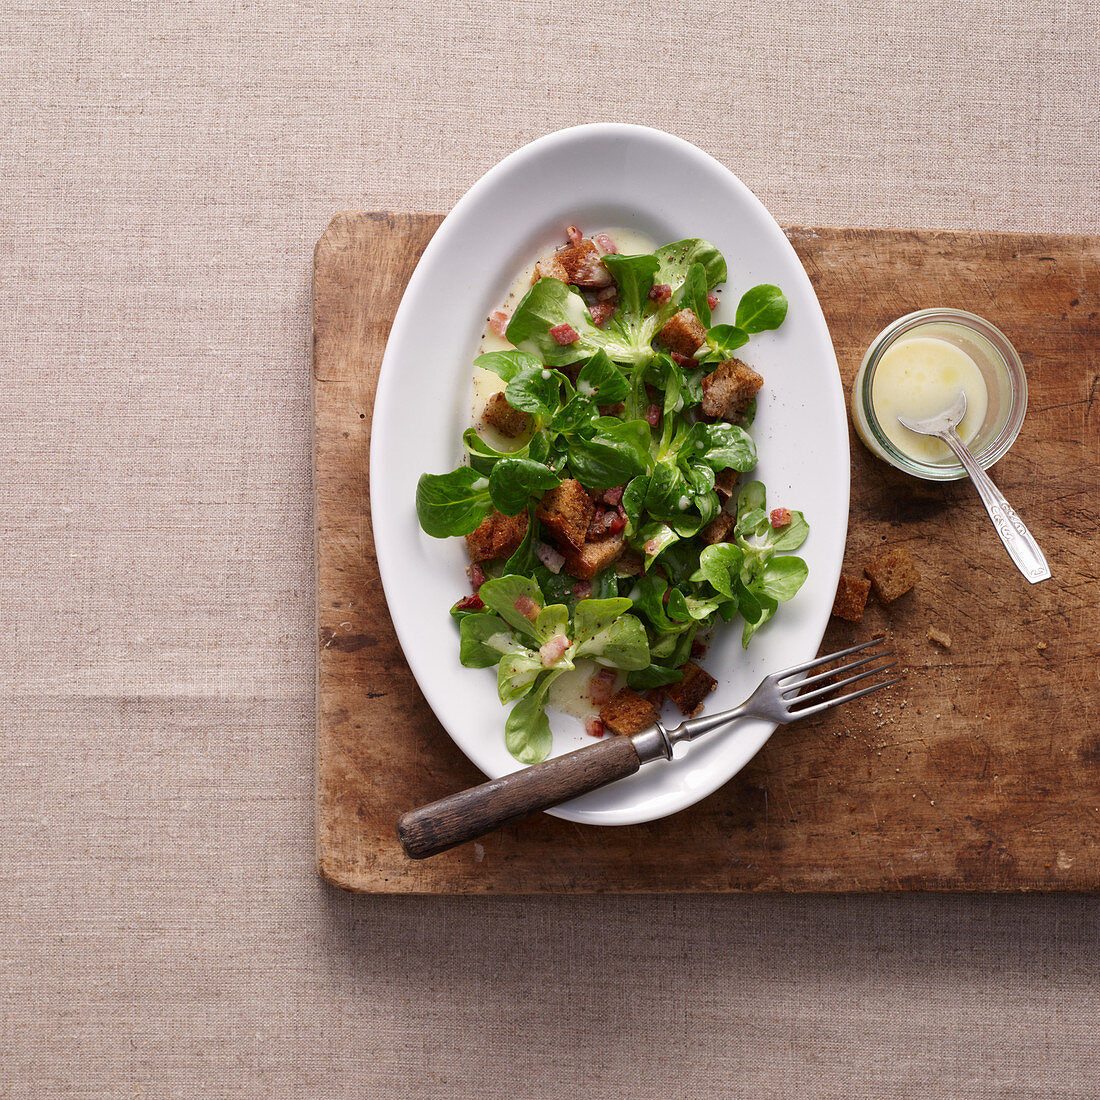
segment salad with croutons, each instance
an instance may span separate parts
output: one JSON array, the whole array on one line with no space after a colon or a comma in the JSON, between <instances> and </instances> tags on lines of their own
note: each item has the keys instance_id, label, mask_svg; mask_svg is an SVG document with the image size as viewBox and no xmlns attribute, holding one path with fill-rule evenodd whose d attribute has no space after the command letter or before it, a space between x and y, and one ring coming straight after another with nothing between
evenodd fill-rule
<instances>
[{"instance_id":1,"label":"salad with croutons","mask_svg":"<svg viewBox=\"0 0 1100 1100\"><path fill-rule=\"evenodd\" d=\"M763 378L734 354L752 335L782 325L788 304L779 287L759 284L741 294L731 323L713 323L720 286L728 280L725 259L704 239L679 240L646 254L620 255L611 231L586 237L570 225L567 244L535 264L532 282L509 317L503 310L489 319L502 348L479 355L473 363L500 379L479 418L462 436L469 460L450 473L421 476L415 501L421 527L433 537L465 536L473 591L450 609L459 626L459 660L469 668L496 667L499 699L511 708L504 728L508 750L523 763L539 762L550 752L552 736L545 710L552 684L583 661L592 662L585 727L590 734L633 733L653 723L666 697L687 714L696 712L716 682L699 664L717 624L740 620L743 646L799 590L807 575L806 563L794 554L810 530L801 512L768 505L762 482L740 478L756 465L756 448L749 432Z\"/></svg>"}]
</instances>

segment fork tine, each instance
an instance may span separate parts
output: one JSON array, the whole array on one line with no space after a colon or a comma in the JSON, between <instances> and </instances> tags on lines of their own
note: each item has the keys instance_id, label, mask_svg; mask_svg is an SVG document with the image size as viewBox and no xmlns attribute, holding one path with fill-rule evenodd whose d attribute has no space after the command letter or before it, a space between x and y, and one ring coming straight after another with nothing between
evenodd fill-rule
<instances>
[{"instance_id":1,"label":"fork tine","mask_svg":"<svg viewBox=\"0 0 1100 1100\"><path fill-rule=\"evenodd\" d=\"M885 636L877 636L869 641L852 646L842 650L781 671L775 674L773 678L776 683L783 679L806 672L884 641Z\"/></svg>"},{"instance_id":2,"label":"fork tine","mask_svg":"<svg viewBox=\"0 0 1100 1100\"><path fill-rule=\"evenodd\" d=\"M892 651L883 651L885 652L874 653L859 660L815 675L780 688L780 693L784 695L789 692L801 689L827 680L834 676L847 672L879 659L892 657L896 654Z\"/></svg>"},{"instance_id":3,"label":"fork tine","mask_svg":"<svg viewBox=\"0 0 1100 1100\"><path fill-rule=\"evenodd\" d=\"M800 718L816 714L870 694L882 688L890 686L901 681L904 677L898 676L888 680L876 683L857 691L838 698L828 700L807 708L791 711L792 716Z\"/></svg>"},{"instance_id":4,"label":"fork tine","mask_svg":"<svg viewBox=\"0 0 1100 1100\"><path fill-rule=\"evenodd\" d=\"M892 661L887 664L865 669L858 673L843 680L822 686L804 695L801 695L787 701L790 706L796 704L822 697L829 693L864 679L876 673L896 666L897 661Z\"/></svg>"}]
</instances>

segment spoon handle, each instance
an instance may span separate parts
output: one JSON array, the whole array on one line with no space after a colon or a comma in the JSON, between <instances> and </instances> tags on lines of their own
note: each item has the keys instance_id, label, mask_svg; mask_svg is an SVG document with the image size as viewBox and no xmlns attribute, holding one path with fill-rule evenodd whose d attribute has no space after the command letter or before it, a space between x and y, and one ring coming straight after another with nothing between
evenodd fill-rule
<instances>
[{"instance_id":1,"label":"spoon handle","mask_svg":"<svg viewBox=\"0 0 1100 1100\"><path fill-rule=\"evenodd\" d=\"M952 427L939 436L951 448L970 476L1003 543L1013 561L1026 579L1033 584L1051 577L1049 566L1038 544L1003 495L963 443Z\"/></svg>"}]
</instances>

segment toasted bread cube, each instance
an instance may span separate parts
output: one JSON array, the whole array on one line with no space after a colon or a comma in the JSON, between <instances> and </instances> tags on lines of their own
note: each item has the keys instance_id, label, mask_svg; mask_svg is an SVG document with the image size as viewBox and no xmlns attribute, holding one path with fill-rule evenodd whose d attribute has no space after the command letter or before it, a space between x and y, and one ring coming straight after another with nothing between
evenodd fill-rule
<instances>
[{"instance_id":1,"label":"toasted bread cube","mask_svg":"<svg viewBox=\"0 0 1100 1100\"><path fill-rule=\"evenodd\" d=\"M534 278L551 277L566 283L587 288L603 288L613 284L613 277L602 261L601 253L590 239L584 238L575 243L562 247L545 260L540 260L535 267Z\"/></svg>"},{"instance_id":2,"label":"toasted bread cube","mask_svg":"<svg viewBox=\"0 0 1100 1100\"><path fill-rule=\"evenodd\" d=\"M537 517L548 529L557 540L562 550L568 547L578 550L584 545L589 525L593 517L595 506L585 489L575 479L565 478L558 487L548 491L542 498L536 510Z\"/></svg>"},{"instance_id":3,"label":"toasted bread cube","mask_svg":"<svg viewBox=\"0 0 1100 1100\"><path fill-rule=\"evenodd\" d=\"M706 330L692 309L685 308L676 313L658 333L657 340L672 351L690 358L705 343Z\"/></svg>"},{"instance_id":4,"label":"toasted bread cube","mask_svg":"<svg viewBox=\"0 0 1100 1100\"><path fill-rule=\"evenodd\" d=\"M850 622L859 623L862 619L871 585L870 581L848 573L841 573L832 610L832 615Z\"/></svg>"},{"instance_id":5,"label":"toasted bread cube","mask_svg":"<svg viewBox=\"0 0 1100 1100\"><path fill-rule=\"evenodd\" d=\"M599 715L605 726L620 735L633 735L653 725L657 719L657 709L648 699L629 688L622 688L600 710Z\"/></svg>"},{"instance_id":6,"label":"toasted bread cube","mask_svg":"<svg viewBox=\"0 0 1100 1100\"><path fill-rule=\"evenodd\" d=\"M869 579L877 597L884 603L892 602L910 590L921 578L910 554L903 546L892 549L886 549L874 556L864 572Z\"/></svg>"},{"instance_id":7,"label":"toasted bread cube","mask_svg":"<svg viewBox=\"0 0 1100 1100\"><path fill-rule=\"evenodd\" d=\"M735 517L721 511L700 533L700 538L705 544L710 545L725 541L731 529L735 523Z\"/></svg>"},{"instance_id":8,"label":"toasted bread cube","mask_svg":"<svg viewBox=\"0 0 1100 1100\"><path fill-rule=\"evenodd\" d=\"M467 549L472 562L476 562L510 556L519 546L527 532L528 518L526 511L512 517L506 516L495 509L475 530L466 536Z\"/></svg>"},{"instance_id":9,"label":"toasted bread cube","mask_svg":"<svg viewBox=\"0 0 1100 1100\"><path fill-rule=\"evenodd\" d=\"M701 408L705 415L732 420L744 412L763 384L763 378L746 364L737 359L730 359L723 362L711 373L703 377L702 386L704 393Z\"/></svg>"},{"instance_id":10,"label":"toasted bread cube","mask_svg":"<svg viewBox=\"0 0 1100 1100\"><path fill-rule=\"evenodd\" d=\"M728 468L717 472L715 483L715 490L723 503L731 499L734 494L738 477L738 471Z\"/></svg>"},{"instance_id":11,"label":"toasted bread cube","mask_svg":"<svg viewBox=\"0 0 1100 1100\"><path fill-rule=\"evenodd\" d=\"M704 670L693 662L689 662L682 668L683 678L679 681L664 686L665 695L677 706L684 715L690 715L700 708L706 695L715 689L718 682Z\"/></svg>"},{"instance_id":12,"label":"toasted bread cube","mask_svg":"<svg viewBox=\"0 0 1100 1100\"><path fill-rule=\"evenodd\" d=\"M564 570L570 575L584 580L589 580L608 567L622 556L625 546L622 534L618 533L595 540L585 542L578 551L569 546L561 548L565 558Z\"/></svg>"},{"instance_id":13,"label":"toasted bread cube","mask_svg":"<svg viewBox=\"0 0 1100 1100\"><path fill-rule=\"evenodd\" d=\"M508 438L516 438L526 431L531 421L528 414L511 406L507 401L504 392L497 392L491 396L483 411L482 420Z\"/></svg>"}]
</instances>

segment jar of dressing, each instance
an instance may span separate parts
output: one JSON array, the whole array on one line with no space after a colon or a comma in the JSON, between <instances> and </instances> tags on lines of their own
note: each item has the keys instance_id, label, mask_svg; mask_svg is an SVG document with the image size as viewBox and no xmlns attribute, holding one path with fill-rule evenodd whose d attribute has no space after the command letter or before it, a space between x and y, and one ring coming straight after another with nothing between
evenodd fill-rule
<instances>
[{"instance_id":1,"label":"jar of dressing","mask_svg":"<svg viewBox=\"0 0 1100 1100\"><path fill-rule=\"evenodd\" d=\"M851 393L851 413L857 434L873 454L908 474L927 480L955 480L967 475L944 442L906 429L896 420L899 413L919 420L945 411L963 390L967 397L967 412L956 429L983 469L992 466L1008 451L1022 427L1027 397L1026 377L1018 354L1002 331L974 314L951 309L926 309L904 316L888 326L874 339L863 359Z\"/></svg>"}]
</instances>

